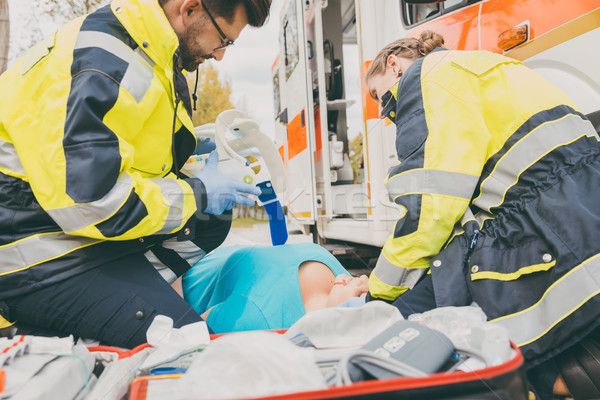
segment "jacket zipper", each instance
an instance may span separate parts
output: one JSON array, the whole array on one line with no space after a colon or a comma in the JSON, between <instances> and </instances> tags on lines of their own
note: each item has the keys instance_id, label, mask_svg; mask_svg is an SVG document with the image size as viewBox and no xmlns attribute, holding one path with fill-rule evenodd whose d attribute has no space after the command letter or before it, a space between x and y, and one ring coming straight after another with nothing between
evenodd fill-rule
<instances>
[{"instance_id":1,"label":"jacket zipper","mask_svg":"<svg viewBox=\"0 0 600 400\"><path fill-rule=\"evenodd\" d=\"M174 113L172 128L172 150L173 166L175 174L177 178L181 178L178 164L177 159L177 153L176 149L175 136L176 132L175 130L176 126L177 114L178 107L180 100L178 93L175 90L175 97L176 95Z\"/></svg>"}]
</instances>

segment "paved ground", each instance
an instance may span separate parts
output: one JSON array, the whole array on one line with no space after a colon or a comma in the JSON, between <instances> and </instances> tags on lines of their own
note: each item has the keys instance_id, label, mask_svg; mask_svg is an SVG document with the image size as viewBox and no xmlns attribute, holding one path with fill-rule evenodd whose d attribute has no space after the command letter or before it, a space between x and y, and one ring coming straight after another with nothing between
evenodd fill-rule
<instances>
[{"instance_id":1,"label":"paved ground","mask_svg":"<svg viewBox=\"0 0 600 400\"><path fill-rule=\"evenodd\" d=\"M229 246L237 244L246 245L258 244L259 245L271 245L271 239L269 229L269 225L266 223L259 223L250 228L233 228L226 239L222 246ZM297 234L290 234L287 243L313 242L311 235ZM293 226L288 225L288 232L296 232L299 230Z\"/></svg>"},{"instance_id":2,"label":"paved ground","mask_svg":"<svg viewBox=\"0 0 600 400\"><path fill-rule=\"evenodd\" d=\"M248 228L232 228L224 243L220 247L236 245L271 245L271 241L268 223L260 223ZM350 247L352 246L336 245L324 245L353 275L358 276L364 274L369 275L371 268L368 264L368 259L362 258L363 254ZM288 232L291 232L286 243L290 243L313 242L312 235L301 234L292 232L300 232L300 227L291 223L288 226Z\"/></svg>"}]
</instances>

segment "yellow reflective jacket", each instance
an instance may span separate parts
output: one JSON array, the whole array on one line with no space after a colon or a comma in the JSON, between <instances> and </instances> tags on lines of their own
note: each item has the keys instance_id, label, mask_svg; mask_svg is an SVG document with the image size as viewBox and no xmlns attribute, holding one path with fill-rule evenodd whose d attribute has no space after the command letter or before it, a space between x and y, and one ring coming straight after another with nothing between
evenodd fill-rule
<instances>
[{"instance_id":1,"label":"yellow reflective jacket","mask_svg":"<svg viewBox=\"0 0 600 400\"><path fill-rule=\"evenodd\" d=\"M175 174L195 148L187 85L178 64L178 39L156 0L117 0L87 16L74 20L27 52L19 61L0 77L0 194L0 292L4 297L20 294L132 251L140 251L151 244L151 235L168 234L180 230L197 209L193 186L200 183L195 179L179 179Z\"/></svg>"},{"instance_id":2,"label":"yellow reflective jacket","mask_svg":"<svg viewBox=\"0 0 600 400\"><path fill-rule=\"evenodd\" d=\"M515 60L489 52L436 51L414 63L404 75L397 88L397 101L390 101L389 114L396 113L397 139L398 165L389 172L386 183L390 198L405 210L404 216L395 225L394 232L387 240L370 281L370 292L375 298L394 299L413 286L428 269L430 258L438 253L451 236L455 226L465 215L477 214L479 222L495 217L494 209L502 206L505 194L515 182L509 182L531 165L522 165L519 170L509 172L505 184L496 184L494 180L480 181L485 165L497 156L518 130L527 128L524 124L533 116L561 105L572 109L572 114L577 114L576 107L564 94ZM556 129L569 132L571 124L577 133L582 132L591 137L596 134L591 124L583 119L568 118L552 122ZM532 155L542 156L553 148L538 149L531 146ZM574 138L567 134L557 139L556 145L571 142ZM546 117L549 123L555 115L551 114Z\"/></svg>"},{"instance_id":3,"label":"yellow reflective jacket","mask_svg":"<svg viewBox=\"0 0 600 400\"><path fill-rule=\"evenodd\" d=\"M396 224L370 277L369 287L371 296L391 300L412 288L425 273L431 272L436 306L463 306L476 302L494 322L508 329L511 339L520 346L530 366L541 362L579 340L598 326L600 267L600 206L598 201L600 182L600 143L594 127L563 93L517 61L494 53L438 50L415 62L401 78L395 95L386 95L386 115L396 112L398 165L390 171L386 183L391 199L406 211Z\"/></svg>"}]
</instances>

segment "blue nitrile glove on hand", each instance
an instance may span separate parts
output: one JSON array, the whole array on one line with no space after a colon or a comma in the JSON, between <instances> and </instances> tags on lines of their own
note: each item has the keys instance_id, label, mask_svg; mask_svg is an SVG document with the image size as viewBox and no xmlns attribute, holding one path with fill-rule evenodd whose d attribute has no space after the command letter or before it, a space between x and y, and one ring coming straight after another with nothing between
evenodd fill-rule
<instances>
[{"instance_id":1,"label":"blue nitrile glove on hand","mask_svg":"<svg viewBox=\"0 0 600 400\"><path fill-rule=\"evenodd\" d=\"M216 143L209 138L205 137L201 136L203 137L197 137L197 144L195 149L194 154L198 155L211 153L212 151L216 150Z\"/></svg>"},{"instance_id":2,"label":"blue nitrile glove on hand","mask_svg":"<svg viewBox=\"0 0 600 400\"><path fill-rule=\"evenodd\" d=\"M207 201L207 206L203 211L208 214L216 215L220 215L226 210L230 210L237 204L252 206L256 203L253 199L248 198L246 194L251 194L257 196L261 195L261 189L254 186L225 177L218 172L218 153L212 150L205 165L194 177L200 179L204 185L206 191Z\"/></svg>"}]
</instances>

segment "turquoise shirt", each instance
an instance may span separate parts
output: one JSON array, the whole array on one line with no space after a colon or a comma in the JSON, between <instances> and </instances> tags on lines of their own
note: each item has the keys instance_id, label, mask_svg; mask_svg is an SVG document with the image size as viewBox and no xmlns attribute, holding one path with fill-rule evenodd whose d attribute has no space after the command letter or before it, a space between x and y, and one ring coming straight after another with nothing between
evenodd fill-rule
<instances>
[{"instance_id":1,"label":"turquoise shirt","mask_svg":"<svg viewBox=\"0 0 600 400\"><path fill-rule=\"evenodd\" d=\"M234 246L217 249L193 266L185 275L182 284L185 299L200 315L213 306L206 322L215 333L262 329L287 329L305 314L299 282L298 268L304 261L318 261L329 267L335 276L348 273L334 256L322 247L312 243L300 243L277 246Z\"/></svg>"}]
</instances>

